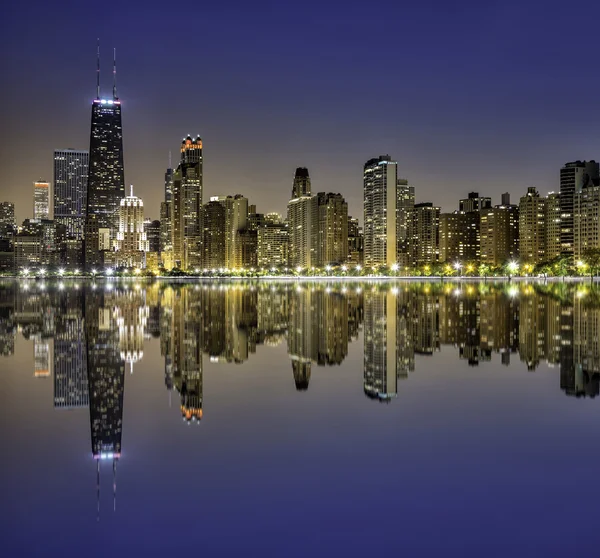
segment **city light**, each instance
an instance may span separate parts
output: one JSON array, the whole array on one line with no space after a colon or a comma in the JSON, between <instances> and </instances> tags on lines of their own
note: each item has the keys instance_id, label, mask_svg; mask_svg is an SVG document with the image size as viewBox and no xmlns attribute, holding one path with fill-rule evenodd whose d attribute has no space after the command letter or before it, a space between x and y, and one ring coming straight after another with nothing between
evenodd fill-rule
<instances>
[{"instance_id":1,"label":"city light","mask_svg":"<svg viewBox=\"0 0 600 558\"><path fill-rule=\"evenodd\" d=\"M461 269L462 268L462 264L460 262L456 262L454 263L454 267L458 273Z\"/></svg>"},{"instance_id":2,"label":"city light","mask_svg":"<svg viewBox=\"0 0 600 558\"><path fill-rule=\"evenodd\" d=\"M399 269L399 265L397 263L393 263L391 266L391 270L395 272L397 272Z\"/></svg>"},{"instance_id":3,"label":"city light","mask_svg":"<svg viewBox=\"0 0 600 558\"><path fill-rule=\"evenodd\" d=\"M513 261L512 261L508 263L508 268L511 273L515 273L519 269L519 265L517 262Z\"/></svg>"},{"instance_id":4,"label":"city light","mask_svg":"<svg viewBox=\"0 0 600 558\"><path fill-rule=\"evenodd\" d=\"M39 271L39 275L43 277L46 273L46 270L44 268L40 268Z\"/></svg>"},{"instance_id":5,"label":"city light","mask_svg":"<svg viewBox=\"0 0 600 558\"><path fill-rule=\"evenodd\" d=\"M347 271L347 267L346 265L342 265L341 268L342 271L345 272Z\"/></svg>"},{"instance_id":6,"label":"city light","mask_svg":"<svg viewBox=\"0 0 600 558\"><path fill-rule=\"evenodd\" d=\"M360 264L356 265L355 269L357 270L355 271L361 271L362 268Z\"/></svg>"},{"instance_id":7,"label":"city light","mask_svg":"<svg viewBox=\"0 0 600 558\"><path fill-rule=\"evenodd\" d=\"M111 267L107 267L105 271L107 276L111 276L113 273L113 269Z\"/></svg>"},{"instance_id":8,"label":"city light","mask_svg":"<svg viewBox=\"0 0 600 558\"><path fill-rule=\"evenodd\" d=\"M58 272L61 277L65 274L65 270L64 268L60 268L58 271Z\"/></svg>"},{"instance_id":9,"label":"city light","mask_svg":"<svg viewBox=\"0 0 600 558\"><path fill-rule=\"evenodd\" d=\"M22 271L22 273L26 278L29 274L30 270L28 268L24 268Z\"/></svg>"}]
</instances>

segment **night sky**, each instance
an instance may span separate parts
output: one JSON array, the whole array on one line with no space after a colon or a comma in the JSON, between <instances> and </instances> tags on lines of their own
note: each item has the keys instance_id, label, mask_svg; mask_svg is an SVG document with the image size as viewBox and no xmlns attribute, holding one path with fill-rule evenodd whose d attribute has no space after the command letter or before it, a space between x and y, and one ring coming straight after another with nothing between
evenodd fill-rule
<instances>
[{"instance_id":1,"label":"night sky","mask_svg":"<svg viewBox=\"0 0 600 558\"><path fill-rule=\"evenodd\" d=\"M90 104L95 95L95 53L97 36L101 42L104 93L110 94L112 46L117 48L118 91L123 103L125 176L145 202L147 215L157 219L169 149L176 160L181 139L189 133L203 136L205 163L205 202L209 195L243 193L263 212L285 211L296 166L308 166L315 191L335 191L347 197L350 215L362 215L362 166L367 159L387 152L399 162L399 173L416 186L417 201L433 201L447 211L457 208L457 200L473 189L492 197L495 204L504 190L516 199L532 184L544 192L557 189L559 167L568 160L600 157L598 48L594 48L600 12L597 2L468 1L366 2L307 0L300 2L203 2L162 5L147 2L91 3L32 0L5 7L0 23L3 85L0 91L1 199L16 202L18 222L32 214L32 182L41 177L52 181L52 157L54 148L89 148Z\"/></svg>"}]
</instances>

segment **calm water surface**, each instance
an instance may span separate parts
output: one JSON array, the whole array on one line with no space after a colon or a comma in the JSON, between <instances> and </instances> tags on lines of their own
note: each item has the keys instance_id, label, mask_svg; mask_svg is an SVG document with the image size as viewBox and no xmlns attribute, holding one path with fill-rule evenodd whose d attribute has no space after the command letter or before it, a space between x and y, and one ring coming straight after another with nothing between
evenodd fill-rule
<instances>
[{"instance_id":1,"label":"calm water surface","mask_svg":"<svg viewBox=\"0 0 600 558\"><path fill-rule=\"evenodd\" d=\"M600 554L600 445L600 295L588 285L465 284L276 282L168 284L31 282L0 282L0 332L1 552L3 556L200 556L424 556L596 556Z\"/></svg>"}]
</instances>

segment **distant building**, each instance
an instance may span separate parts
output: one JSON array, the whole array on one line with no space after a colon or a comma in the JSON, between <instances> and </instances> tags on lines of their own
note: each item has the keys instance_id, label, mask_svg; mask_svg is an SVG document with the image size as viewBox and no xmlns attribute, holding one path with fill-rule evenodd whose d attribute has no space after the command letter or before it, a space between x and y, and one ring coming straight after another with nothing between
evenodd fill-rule
<instances>
[{"instance_id":1,"label":"distant building","mask_svg":"<svg viewBox=\"0 0 600 558\"><path fill-rule=\"evenodd\" d=\"M242 249L240 236L240 232L247 229L248 219L248 199L239 193L233 196L217 196L211 197L211 201L216 201L222 205L225 211L225 267L232 269L237 269L242 267Z\"/></svg>"},{"instance_id":2,"label":"distant building","mask_svg":"<svg viewBox=\"0 0 600 558\"><path fill-rule=\"evenodd\" d=\"M50 220L50 184L42 180L34 182L34 204L33 213L34 219L41 220Z\"/></svg>"},{"instance_id":3,"label":"distant building","mask_svg":"<svg viewBox=\"0 0 600 558\"><path fill-rule=\"evenodd\" d=\"M348 263L358 265L363 265L364 247L364 238L362 229L357 218L348 217Z\"/></svg>"},{"instance_id":4,"label":"distant building","mask_svg":"<svg viewBox=\"0 0 600 558\"><path fill-rule=\"evenodd\" d=\"M548 262L560 256L562 251L561 236L561 217L560 194L552 192L546 197L544 222L545 222L545 258Z\"/></svg>"},{"instance_id":5,"label":"distant building","mask_svg":"<svg viewBox=\"0 0 600 558\"><path fill-rule=\"evenodd\" d=\"M574 213L574 255L577 260L581 260L585 259L585 254L587 250L600 249L600 185L588 185L579 192L575 194Z\"/></svg>"}]
</instances>

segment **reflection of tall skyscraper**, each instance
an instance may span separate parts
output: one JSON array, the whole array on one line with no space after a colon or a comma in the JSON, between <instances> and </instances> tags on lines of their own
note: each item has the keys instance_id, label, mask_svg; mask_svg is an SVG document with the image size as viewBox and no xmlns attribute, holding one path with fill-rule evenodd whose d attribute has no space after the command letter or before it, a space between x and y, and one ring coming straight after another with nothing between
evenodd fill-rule
<instances>
[{"instance_id":1,"label":"reflection of tall skyscraper","mask_svg":"<svg viewBox=\"0 0 600 558\"><path fill-rule=\"evenodd\" d=\"M118 459L121 454L121 445L123 410L124 378L125 367L119 351L118 328L114 318L112 294L93 291L87 291L85 303L85 328L87 344L87 356L92 452L94 459Z\"/></svg>"},{"instance_id":2,"label":"reflection of tall skyscraper","mask_svg":"<svg viewBox=\"0 0 600 558\"><path fill-rule=\"evenodd\" d=\"M392 292L373 289L365 292L364 299L365 318L364 327L364 391L366 396L383 401L388 401L397 395L397 301L395 296Z\"/></svg>"},{"instance_id":3,"label":"reflection of tall skyscraper","mask_svg":"<svg viewBox=\"0 0 600 558\"><path fill-rule=\"evenodd\" d=\"M87 200L87 190L89 167L89 152L71 149L54 151L54 220L66 227L66 233L68 237L82 241L83 237Z\"/></svg>"}]
</instances>

